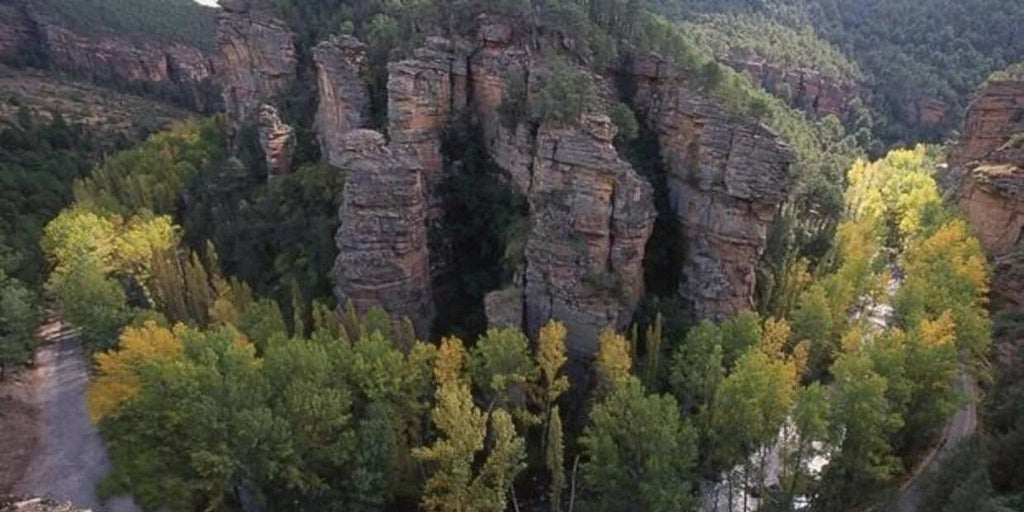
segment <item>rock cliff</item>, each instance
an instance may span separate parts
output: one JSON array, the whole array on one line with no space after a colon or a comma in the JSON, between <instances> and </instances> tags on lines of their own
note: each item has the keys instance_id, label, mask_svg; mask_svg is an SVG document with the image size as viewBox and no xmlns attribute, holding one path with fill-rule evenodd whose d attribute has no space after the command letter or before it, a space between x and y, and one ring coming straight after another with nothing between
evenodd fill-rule
<instances>
[{"instance_id":1,"label":"rock cliff","mask_svg":"<svg viewBox=\"0 0 1024 512\"><path fill-rule=\"evenodd\" d=\"M530 50L535 42L500 20L480 18L474 41L429 38L424 46L387 65L387 136L367 129L366 48L353 38L335 38L319 44L312 51L318 84L317 136L330 164L348 171L336 242L339 250L334 276L340 305L351 299L360 310L380 305L391 313L410 317L421 336L430 331L438 290L445 285L447 255L444 240L444 182L461 168L443 151L447 128L459 117L479 129L485 153L501 170L501 179L528 199L529 217L523 260L510 287L487 295L484 306L491 325L522 325L531 336L552 317L568 324L570 352L583 359L595 352L599 332L607 326L627 327L644 292L644 255L656 215L651 184L618 155L614 142L616 129L606 113L614 97L611 77L593 77L600 85L599 97L579 119L555 126L524 119L511 123L499 113L511 77L522 72L529 96L548 67L544 53ZM728 114L720 107L686 92L681 81L666 70L628 73L637 84L637 97L660 140L671 183L673 203L690 250L684 270L689 279L679 288L698 316L718 318L752 306L755 268L765 245L767 229L787 191L791 153L767 128ZM295 50L287 27L242 0L222 1L221 52L227 65L225 99L233 119L244 120L296 76Z\"/></svg>"},{"instance_id":2,"label":"rock cliff","mask_svg":"<svg viewBox=\"0 0 1024 512\"><path fill-rule=\"evenodd\" d=\"M680 297L689 303L698 318L720 319L752 307L757 264L765 248L768 230L789 190L791 165L794 160L793 152L770 130L754 121L729 114L719 105L695 96L679 84L679 76L654 56L635 62L630 78L636 89L635 102L644 112L649 127L657 134L667 175L671 209L679 219L686 248Z\"/></svg>"},{"instance_id":3,"label":"rock cliff","mask_svg":"<svg viewBox=\"0 0 1024 512\"><path fill-rule=\"evenodd\" d=\"M967 112L961 137L949 154L950 172L959 179L959 201L963 212L994 266L995 272L992 281L992 296L996 305L1024 306L1024 228L1024 80L1000 80L990 82L982 87L975 96Z\"/></svg>"},{"instance_id":4,"label":"rock cliff","mask_svg":"<svg viewBox=\"0 0 1024 512\"><path fill-rule=\"evenodd\" d=\"M192 109L207 112L217 109L220 103L214 82L215 65L213 57L197 47L178 43L162 44L98 32L91 34L79 33L61 25L60 21L39 11L30 2L23 0L0 0L0 59L8 63L45 68L106 85L112 85L138 92L160 95Z\"/></svg>"},{"instance_id":5,"label":"rock cliff","mask_svg":"<svg viewBox=\"0 0 1024 512\"><path fill-rule=\"evenodd\" d=\"M644 248L653 228L655 214L651 186L628 164L619 158L612 143L616 128L605 115L585 115L578 125L566 128L541 127L537 134L529 188L526 192L530 202L532 222L526 245L523 295L526 331L534 335L550 318L558 319L569 327L568 348L579 355L596 354L599 332L608 325L621 329L627 327L644 290L643 279Z\"/></svg>"},{"instance_id":6,"label":"rock cliff","mask_svg":"<svg viewBox=\"0 0 1024 512\"><path fill-rule=\"evenodd\" d=\"M820 116L832 114L842 119L848 114L854 101L867 93L864 89L852 81L843 82L827 78L819 72L811 69L788 69L764 60L745 59L729 61L730 66L744 73L756 84L776 94L781 94L788 89L787 99L790 105Z\"/></svg>"},{"instance_id":7,"label":"rock cliff","mask_svg":"<svg viewBox=\"0 0 1024 512\"><path fill-rule=\"evenodd\" d=\"M346 170L346 183L339 212L341 225L335 238L339 252L333 274L335 281L335 294L341 306L350 301L361 311L380 306L393 315L410 318L419 336L428 336L434 313L429 268L423 174L414 156L407 152L388 146L382 134L371 130L357 129L338 137L331 164Z\"/></svg>"},{"instance_id":8,"label":"rock cliff","mask_svg":"<svg viewBox=\"0 0 1024 512\"><path fill-rule=\"evenodd\" d=\"M225 109L236 131L241 127L255 122L259 113L260 106L284 91L297 76L297 55L292 32L284 22L277 18L270 5L264 5L264 0L222 0L218 23L217 40L221 65L218 71L218 77L222 86Z\"/></svg>"},{"instance_id":9,"label":"rock cliff","mask_svg":"<svg viewBox=\"0 0 1024 512\"><path fill-rule=\"evenodd\" d=\"M341 138L349 131L364 127L370 117L370 101L369 92L364 76L367 71L366 45L352 37L334 37L314 47L313 57L317 72L318 108L316 116L316 130L322 152L329 160L340 158L332 152L344 147Z\"/></svg>"}]
</instances>

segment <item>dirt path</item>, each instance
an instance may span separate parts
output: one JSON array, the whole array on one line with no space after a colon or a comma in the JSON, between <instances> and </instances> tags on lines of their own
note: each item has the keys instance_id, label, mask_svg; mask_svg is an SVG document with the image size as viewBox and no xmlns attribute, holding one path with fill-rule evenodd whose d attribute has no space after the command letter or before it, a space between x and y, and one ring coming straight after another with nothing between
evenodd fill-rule
<instances>
[{"instance_id":1,"label":"dirt path","mask_svg":"<svg viewBox=\"0 0 1024 512\"><path fill-rule=\"evenodd\" d=\"M896 512L916 512L924 491L923 475L935 471L960 442L971 435L976 431L978 423L977 416L977 391L969 376L963 373L958 380L958 386L967 400L950 419L939 445L929 454L909 480L901 488L898 502L891 509Z\"/></svg>"},{"instance_id":2,"label":"dirt path","mask_svg":"<svg viewBox=\"0 0 1024 512\"><path fill-rule=\"evenodd\" d=\"M70 332L57 328L50 333L50 342L41 349L37 357L37 375L36 404L39 412L40 440L38 448L21 482L15 486L15 492L23 495L46 497L96 511L117 512L138 512L138 508L130 498L116 498L102 504L95 493L96 484L111 470L99 433L88 417L85 402L85 392L88 381L88 365L77 338Z\"/></svg>"},{"instance_id":3,"label":"dirt path","mask_svg":"<svg viewBox=\"0 0 1024 512\"><path fill-rule=\"evenodd\" d=\"M34 373L28 370L8 368L7 381L0 383L0 449L0 495L13 493L13 488L21 479L30 461L38 443L37 412L34 399Z\"/></svg>"}]
</instances>

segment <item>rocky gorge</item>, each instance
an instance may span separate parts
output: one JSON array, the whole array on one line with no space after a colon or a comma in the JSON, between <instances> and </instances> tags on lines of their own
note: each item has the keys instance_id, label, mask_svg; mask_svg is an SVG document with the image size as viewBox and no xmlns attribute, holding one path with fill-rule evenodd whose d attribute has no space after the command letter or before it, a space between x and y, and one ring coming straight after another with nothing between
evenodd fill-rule
<instances>
[{"instance_id":1,"label":"rocky gorge","mask_svg":"<svg viewBox=\"0 0 1024 512\"><path fill-rule=\"evenodd\" d=\"M535 123L527 119L509 120L501 111L515 74L525 77L527 98L535 93L553 64L537 47L558 42L533 42L521 25L495 17L478 19L475 38L452 40L434 37L405 58L387 64L387 125L369 131L366 45L349 36L333 37L316 45L312 52L317 84L316 139L330 164L347 172L337 242L339 253L334 273L339 304L350 300L361 309L377 306L410 318L420 335L427 335L436 312L435 297L450 272L443 222L443 183L461 168L443 150L444 131L460 116L467 117L482 135L484 151L501 172L492 177L526 198L530 209L521 262L505 286L484 298L490 325L516 324L532 335L551 317L569 326L569 349L580 357L594 354L599 332L607 326L627 328L645 291L644 261L657 213L650 181L621 156L615 145L617 128L608 115L616 100L616 82L629 82L630 100L657 138L674 214L681 228L670 235L683 239L686 249L676 293L698 318L721 318L752 307L757 263L765 248L767 230L787 195L793 154L767 127L730 113L686 87L685 76L654 55L628 68L597 72L572 65L598 82L597 98L580 117L566 123ZM233 124L268 126L265 113L274 108L276 97L299 72L295 46L286 25L258 1L222 1L219 35L225 106ZM286 154L287 137L260 137L261 146L274 173L284 172L274 155Z\"/></svg>"}]
</instances>

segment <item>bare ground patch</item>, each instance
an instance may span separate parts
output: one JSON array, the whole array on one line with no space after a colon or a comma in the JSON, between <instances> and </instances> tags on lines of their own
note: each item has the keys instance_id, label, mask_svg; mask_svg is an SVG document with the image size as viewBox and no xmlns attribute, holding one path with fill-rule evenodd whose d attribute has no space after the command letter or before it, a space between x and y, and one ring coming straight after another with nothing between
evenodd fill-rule
<instances>
[{"instance_id":1,"label":"bare ground patch","mask_svg":"<svg viewBox=\"0 0 1024 512\"><path fill-rule=\"evenodd\" d=\"M34 454L40 439L38 419L39 415L34 398L35 372L28 369L19 369L9 372L7 380L0 383L0 495L11 493L15 484L20 481Z\"/></svg>"}]
</instances>

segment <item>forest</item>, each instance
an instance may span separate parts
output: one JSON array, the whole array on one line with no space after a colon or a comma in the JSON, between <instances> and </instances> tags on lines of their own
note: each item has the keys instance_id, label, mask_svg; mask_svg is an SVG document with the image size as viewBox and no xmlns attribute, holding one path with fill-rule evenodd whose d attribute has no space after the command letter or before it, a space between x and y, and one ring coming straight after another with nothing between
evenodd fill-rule
<instances>
[{"instance_id":1,"label":"forest","mask_svg":"<svg viewBox=\"0 0 1024 512\"><path fill-rule=\"evenodd\" d=\"M964 2L945 0L870 0L854 4L833 0L701 0L682 2L660 0L651 2L652 7L666 16L694 24L698 31L735 36L740 26L748 29L729 40L730 47L754 52L771 61L799 64L826 73L850 67L843 61L852 62L865 76L862 83L871 91L869 104L873 120L873 133L885 147L912 144L916 141L944 142L959 125L962 114L975 88L992 73L1024 59L1024 7L1018 2L1002 0L975 0ZM930 126L918 122L914 100L936 98L950 108L938 125ZM805 54L800 60L792 59L794 52ZM783 35L787 29L802 36ZM817 44L807 37L816 34ZM724 36L712 35L711 41Z\"/></svg>"},{"instance_id":2,"label":"forest","mask_svg":"<svg viewBox=\"0 0 1024 512\"><path fill-rule=\"evenodd\" d=\"M106 145L56 113L44 124L26 112L0 132L0 374L28 363L38 343L33 332L49 309L77 328L93 369L86 396L89 417L99 428L113 468L98 489L103 497L130 494L143 509L179 512L244 510L502 512L507 510L602 511L761 510L864 511L890 501L943 437L948 419L984 388L983 430L964 442L927 484L920 511L1004 511L1024 509L1021 364L990 361L992 335L1017 328L1021 319L989 313L990 267L960 210L946 201L933 176L947 148L910 141L938 141L950 132L918 130L893 103L912 87L962 108L970 91L1024 48L991 48L1024 14L973 16L946 2L868 2L856 10L813 0L698 2L616 0L390 1L280 0L273 10L294 31L300 74L277 99L283 119L297 129L292 173L269 180L255 127L235 127L224 113L179 122L134 144ZM755 307L720 321L693 318L677 300L679 242L666 234L680 229L671 213L659 141L628 93L611 92L616 151L651 184L658 210L644 271L651 283L628 330L609 327L591 341L598 351L581 371L567 348L568 327L554 318L533 334L516 327L487 329L483 295L510 282L520 267L530 202L498 180L475 119L452 116L440 150L461 172L443 185L445 223L457 276L429 337L417 336L410 320L335 302L331 282L342 197L350 171L328 165L313 129L317 87L310 63L312 46L331 35L352 34L367 42L372 127L387 127L387 64L411 53L429 35L468 36L483 11L515 18L540 35L566 41L543 78L512 77L497 113L509 127L571 126L604 92L585 69L608 69L653 50L686 71L683 86L722 105L727 114L764 123L793 149L792 186L774 221L758 272ZM873 101L849 119L809 116L715 58L749 50L876 90ZM194 20L174 1L144 8L113 1L45 1L54 13L113 30L176 38L178 24L197 30L194 40L213 45L212 17ZM977 34L958 38L934 28L958 16ZM913 27L885 17L895 12L913 14ZM1017 67L991 78L1017 77Z\"/></svg>"},{"instance_id":3,"label":"forest","mask_svg":"<svg viewBox=\"0 0 1024 512\"><path fill-rule=\"evenodd\" d=\"M844 216L826 263L812 271L805 260L796 261L770 316L747 312L718 325L705 321L680 336L667 335L659 318L642 338L606 331L600 338L592 385L575 389L566 378L565 327L553 321L542 330L535 346L519 329L489 330L476 339L443 338L439 346L416 339L408 324L395 323L381 311L335 315L325 303L307 301L296 280L282 301L221 270L214 244L191 248L174 199L213 168L239 166L225 155L217 119L178 126L112 158L74 186L76 201L48 224L42 245L55 266L46 285L95 355L96 376L88 392L89 410L106 438L115 469L102 488L109 493L131 492L145 508L231 510L247 495L270 509L319 510L397 510L417 504L428 510L505 510L512 500L557 510L675 510L692 507L705 491L724 492L727 499L758 499L763 509L784 510L799 496L814 496L817 510L844 510L851 504L871 504L917 461L963 396L944 384L960 374L981 376L991 325L985 306L988 272L979 247L955 213L943 205L930 175L936 149L897 150L878 162L857 161L849 171ZM767 487L763 460L772 449L784 460L777 487ZM892 305L891 318L875 322L878 304ZM809 462L819 456L830 460L825 472L815 472Z\"/></svg>"}]
</instances>

